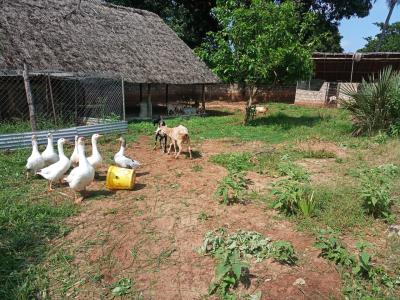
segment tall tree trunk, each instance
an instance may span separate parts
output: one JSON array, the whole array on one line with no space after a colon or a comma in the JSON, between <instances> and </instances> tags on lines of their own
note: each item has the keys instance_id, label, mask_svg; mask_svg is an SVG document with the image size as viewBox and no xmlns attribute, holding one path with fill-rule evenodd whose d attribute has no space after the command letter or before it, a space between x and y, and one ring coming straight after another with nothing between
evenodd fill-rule
<instances>
[{"instance_id":1,"label":"tall tree trunk","mask_svg":"<svg viewBox=\"0 0 400 300\"><path fill-rule=\"evenodd\" d=\"M30 122L32 131L36 131L37 129L36 117L32 94L31 89L30 80L29 82L28 68L27 64L24 64L23 76L24 80L25 89L29 112Z\"/></svg>"},{"instance_id":2,"label":"tall tree trunk","mask_svg":"<svg viewBox=\"0 0 400 300\"><path fill-rule=\"evenodd\" d=\"M396 0L391 0L388 14L383 27L381 36L378 41L377 44L376 48L376 52L379 52L382 44L384 40L387 30L392 13L397 2Z\"/></svg>"},{"instance_id":3,"label":"tall tree trunk","mask_svg":"<svg viewBox=\"0 0 400 300\"><path fill-rule=\"evenodd\" d=\"M253 104L254 97L256 96L258 89L256 86L249 86L249 98L246 104L245 114L244 125L247 125L249 122L251 118L250 108Z\"/></svg>"}]
</instances>

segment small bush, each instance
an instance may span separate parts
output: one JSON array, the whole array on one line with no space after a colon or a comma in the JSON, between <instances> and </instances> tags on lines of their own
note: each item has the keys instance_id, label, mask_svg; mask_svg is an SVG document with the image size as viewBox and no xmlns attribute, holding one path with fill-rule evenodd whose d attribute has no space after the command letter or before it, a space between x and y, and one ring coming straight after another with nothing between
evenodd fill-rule
<instances>
[{"instance_id":1,"label":"small bush","mask_svg":"<svg viewBox=\"0 0 400 300\"><path fill-rule=\"evenodd\" d=\"M343 107L349 110L353 117L354 135L367 134L371 134L381 130L387 132L394 131L393 129L398 127L397 125L400 120L400 73L391 69L393 68L389 67L380 72L377 78L370 76L368 81L363 80L356 91L354 87L346 89L345 94L350 98L341 101Z\"/></svg>"},{"instance_id":2,"label":"small bush","mask_svg":"<svg viewBox=\"0 0 400 300\"><path fill-rule=\"evenodd\" d=\"M285 179L275 183L273 188L272 193L275 197L272 207L279 210L287 215L294 215L300 213L305 216L311 216L316 208L316 204L314 198L314 193L309 185L295 180L289 179Z\"/></svg>"},{"instance_id":3,"label":"small bush","mask_svg":"<svg viewBox=\"0 0 400 300\"><path fill-rule=\"evenodd\" d=\"M210 161L214 163L222 166L232 172L238 172L251 170L254 168L254 164L251 161L251 157L253 156L249 153L231 153L227 154L219 154L215 155L210 158Z\"/></svg>"},{"instance_id":4,"label":"small bush","mask_svg":"<svg viewBox=\"0 0 400 300\"><path fill-rule=\"evenodd\" d=\"M368 214L370 214L376 218L380 218L391 219L391 213L390 209L393 202L391 195L391 178L398 173L398 168L393 165L383 165L378 167L363 171L361 174L361 198L363 201L364 206Z\"/></svg>"},{"instance_id":5,"label":"small bush","mask_svg":"<svg viewBox=\"0 0 400 300\"><path fill-rule=\"evenodd\" d=\"M286 264L292 265L296 263L297 257L295 256L295 252L293 247L292 244L286 241L277 241L272 244L271 256L275 259L273 260L275 260L281 263Z\"/></svg>"},{"instance_id":6,"label":"small bush","mask_svg":"<svg viewBox=\"0 0 400 300\"><path fill-rule=\"evenodd\" d=\"M282 162L278 164L278 170L281 176L287 176L291 179L298 181L309 181L309 174L301 167L290 161L282 161Z\"/></svg>"},{"instance_id":7,"label":"small bush","mask_svg":"<svg viewBox=\"0 0 400 300\"><path fill-rule=\"evenodd\" d=\"M219 199L221 204L229 205L240 202L244 202L244 196L247 189L247 182L245 178L245 173L241 172L237 172L231 171L231 172L220 181L219 181L217 189L215 194Z\"/></svg>"}]
</instances>

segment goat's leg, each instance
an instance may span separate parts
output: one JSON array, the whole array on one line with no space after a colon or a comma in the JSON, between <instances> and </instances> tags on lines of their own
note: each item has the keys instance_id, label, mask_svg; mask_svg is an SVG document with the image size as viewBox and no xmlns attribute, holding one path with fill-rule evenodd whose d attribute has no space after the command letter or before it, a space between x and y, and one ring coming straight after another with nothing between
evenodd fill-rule
<instances>
[{"instance_id":1,"label":"goat's leg","mask_svg":"<svg viewBox=\"0 0 400 300\"><path fill-rule=\"evenodd\" d=\"M161 137L160 144L161 146L161 140L164 140L164 153L168 152L167 151L167 136L166 135L163 137Z\"/></svg>"},{"instance_id":2,"label":"goat's leg","mask_svg":"<svg viewBox=\"0 0 400 300\"><path fill-rule=\"evenodd\" d=\"M187 141L188 145L188 148L190 159L192 159L192 155L190 143L190 139L189 136Z\"/></svg>"},{"instance_id":3,"label":"goat's leg","mask_svg":"<svg viewBox=\"0 0 400 300\"><path fill-rule=\"evenodd\" d=\"M178 153L174 152L176 153L175 158L176 159L178 158L181 152L182 148L182 141L176 141L177 144L179 148Z\"/></svg>"},{"instance_id":4,"label":"goat's leg","mask_svg":"<svg viewBox=\"0 0 400 300\"><path fill-rule=\"evenodd\" d=\"M170 148L169 146L168 155L169 155L171 151L172 146L174 141L171 139Z\"/></svg>"},{"instance_id":5,"label":"goat's leg","mask_svg":"<svg viewBox=\"0 0 400 300\"><path fill-rule=\"evenodd\" d=\"M155 137L155 141L153 150L156 150L157 146L158 134L156 134Z\"/></svg>"}]
</instances>

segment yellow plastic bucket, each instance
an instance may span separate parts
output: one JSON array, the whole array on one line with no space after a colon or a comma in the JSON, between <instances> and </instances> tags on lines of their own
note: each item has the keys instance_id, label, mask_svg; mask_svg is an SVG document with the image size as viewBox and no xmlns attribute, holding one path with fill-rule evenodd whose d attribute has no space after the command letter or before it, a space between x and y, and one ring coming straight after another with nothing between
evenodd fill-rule
<instances>
[{"instance_id":1,"label":"yellow plastic bucket","mask_svg":"<svg viewBox=\"0 0 400 300\"><path fill-rule=\"evenodd\" d=\"M106 187L111 190L124 189L133 189L135 182L135 171L132 169L121 168L116 166L110 166L108 169L106 180Z\"/></svg>"}]
</instances>

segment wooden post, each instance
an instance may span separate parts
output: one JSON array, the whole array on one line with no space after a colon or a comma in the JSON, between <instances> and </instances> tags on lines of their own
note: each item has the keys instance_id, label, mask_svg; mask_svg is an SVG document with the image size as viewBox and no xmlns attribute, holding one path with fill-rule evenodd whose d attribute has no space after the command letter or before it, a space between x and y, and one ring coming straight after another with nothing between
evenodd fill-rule
<instances>
[{"instance_id":1,"label":"wooden post","mask_svg":"<svg viewBox=\"0 0 400 300\"><path fill-rule=\"evenodd\" d=\"M152 109L151 92L151 86L150 82L147 86L147 109L148 117L152 118Z\"/></svg>"},{"instance_id":2,"label":"wooden post","mask_svg":"<svg viewBox=\"0 0 400 300\"><path fill-rule=\"evenodd\" d=\"M27 100L29 111L30 122L32 131L36 131L37 129L36 118L31 89L30 83L28 75L28 68L26 64L24 64L24 68L23 75L25 88Z\"/></svg>"},{"instance_id":3,"label":"wooden post","mask_svg":"<svg viewBox=\"0 0 400 300\"><path fill-rule=\"evenodd\" d=\"M74 81L74 107L75 113L74 111L75 120L75 124L78 125L78 121L77 104L77 84L78 80L76 78Z\"/></svg>"},{"instance_id":4,"label":"wooden post","mask_svg":"<svg viewBox=\"0 0 400 300\"><path fill-rule=\"evenodd\" d=\"M140 97L138 98L140 98L140 102L144 101L143 100L143 94L142 87L142 83L139 84L140 93Z\"/></svg>"},{"instance_id":5,"label":"wooden post","mask_svg":"<svg viewBox=\"0 0 400 300\"><path fill-rule=\"evenodd\" d=\"M205 84L202 84L202 109L204 114L205 112L205 100L206 96L205 91Z\"/></svg>"},{"instance_id":6,"label":"wooden post","mask_svg":"<svg viewBox=\"0 0 400 300\"><path fill-rule=\"evenodd\" d=\"M123 107L122 105L123 113L123 119L125 122L126 118L126 114L125 97L124 83L124 79L122 76L121 80L122 94L122 103Z\"/></svg>"},{"instance_id":7,"label":"wooden post","mask_svg":"<svg viewBox=\"0 0 400 300\"><path fill-rule=\"evenodd\" d=\"M48 77L49 90L51 103L52 107L54 122L55 126L57 124L56 113L55 108L53 95L51 81L50 75L48 73L47 79Z\"/></svg>"}]
</instances>

